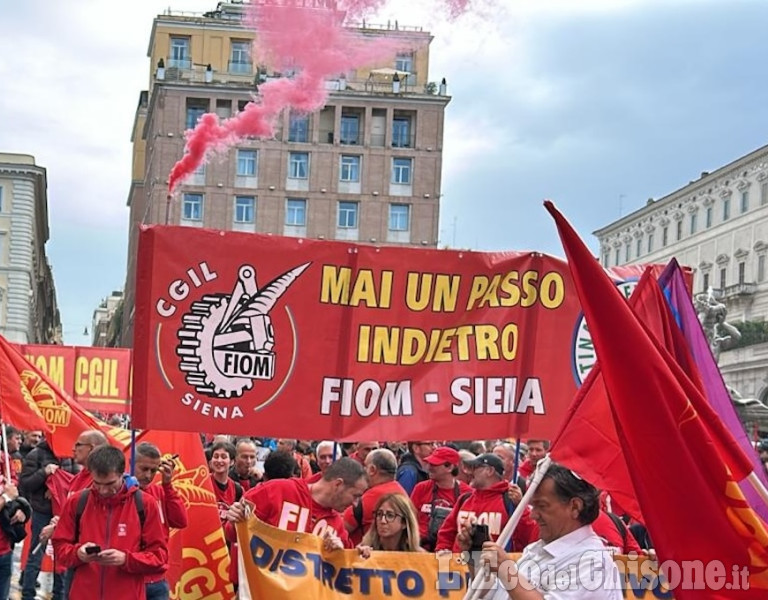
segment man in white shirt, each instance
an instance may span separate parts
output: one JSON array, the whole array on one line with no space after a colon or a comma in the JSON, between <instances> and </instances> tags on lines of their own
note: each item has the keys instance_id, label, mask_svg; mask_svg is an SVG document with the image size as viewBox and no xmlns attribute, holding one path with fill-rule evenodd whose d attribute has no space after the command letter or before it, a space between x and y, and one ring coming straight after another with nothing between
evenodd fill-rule
<instances>
[{"instance_id":1,"label":"man in white shirt","mask_svg":"<svg viewBox=\"0 0 768 600\"><path fill-rule=\"evenodd\" d=\"M484 543L480 562L497 575L483 596L487 600L575 600L579 599L600 600L622 600L619 572L610 552L592 530L591 523L597 518L599 510L599 491L565 467L552 463L532 498L530 516L539 526L540 539L526 547L517 562L509 559L503 548L492 542ZM469 550L471 543L471 525L467 524L458 535L459 547Z\"/></svg>"}]
</instances>

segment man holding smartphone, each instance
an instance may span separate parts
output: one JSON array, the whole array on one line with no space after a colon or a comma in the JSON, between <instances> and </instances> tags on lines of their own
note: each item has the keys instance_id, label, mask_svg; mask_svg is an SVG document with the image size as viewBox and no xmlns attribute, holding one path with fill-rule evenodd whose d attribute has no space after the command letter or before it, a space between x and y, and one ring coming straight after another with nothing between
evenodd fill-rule
<instances>
[{"instance_id":1,"label":"man holding smartphone","mask_svg":"<svg viewBox=\"0 0 768 600\"><path fill-rule=\"evenodd\" d=\"M162 575L167 568L168 556L166 538L157 504L135 485L129 486L123 475L125 468L125 457L119 449L109 446L100 446L88 455L87 466L92 475L93 481L90 487L68 498L52 538L56 558L65 566L74 570L68 600L132 600L145 597L144 581L146 576L154 574Z\"/></svg>"}]
</instances>

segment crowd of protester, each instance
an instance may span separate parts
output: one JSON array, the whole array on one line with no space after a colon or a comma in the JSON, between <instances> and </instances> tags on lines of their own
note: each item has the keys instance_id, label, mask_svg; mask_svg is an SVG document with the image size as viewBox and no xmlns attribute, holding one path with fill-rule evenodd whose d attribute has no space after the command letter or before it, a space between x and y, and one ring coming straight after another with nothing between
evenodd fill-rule
<instances>
[{"instance_id":1,"label":"crowd of protester","mask_svg":"<svg viewBox=\"0 0 768 600\"><path fill-rule=\"evenodd\" d=\"M522 552L551 536L551 525L535 501L526 507L508 545L503 549L493 546L521 500L538 462L548 453L547 440L491 440L456 442L435 441L342 443L288 439L245 438L217 435L202 437L221 524L233 559L230 576L237 590L236 537L234 525L253 512L261 521L287 530L309 532L322 537L327 548L355 549L364 559L377 551L422 552L461 552L471 548L466 542L480 530L486 541L485 552ZM102 431L83 431L72 449L72 457L57 458L40 431L21 432L7 426L5 438L10 465L10 481L3 476L0 504L0 600L7 599L13 575L11 557L24 523L31 518L31 534L23 541L32 548L19 582L22 600L35 599L42 556L48 539L53 543L55 561L52 600L91 598L169 598L167 571L169 530L187 526L186 508L173 484L174 461L151 443L138 443L133 476L128 476L123 452L110 446ZM618 553L651 551L651 541L641 524L633 522L602 494L587 522L573 521L573 527L589 527L586 538ZM569 487L552 475L559 502ZM61 470L55 479L64 481L59 494L47 479ZM109 578L108 590L104 588L105 572ZM588 502L582 498L578 515Z\"/></svg>"}]
</instances>

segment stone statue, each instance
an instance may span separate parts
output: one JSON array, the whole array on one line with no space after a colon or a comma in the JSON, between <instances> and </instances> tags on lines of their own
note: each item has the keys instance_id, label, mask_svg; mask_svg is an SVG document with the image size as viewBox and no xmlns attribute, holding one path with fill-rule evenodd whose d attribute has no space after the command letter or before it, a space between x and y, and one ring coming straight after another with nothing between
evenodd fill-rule
<instances>
[{"instance_id":1,"label":"stone statue","mask_svg":"<svg viewBox=\"0 0 768 600\"><path fill-rule=\"evenodd\" d=\"M720 351L727 348L742 337L740 331L725 320L727 313L727 307L715 299L711 288L705 293L701 293L694 296L694 302L699 320L705 333L715 359L718 363Z\"/></svg>"}]
</instances>

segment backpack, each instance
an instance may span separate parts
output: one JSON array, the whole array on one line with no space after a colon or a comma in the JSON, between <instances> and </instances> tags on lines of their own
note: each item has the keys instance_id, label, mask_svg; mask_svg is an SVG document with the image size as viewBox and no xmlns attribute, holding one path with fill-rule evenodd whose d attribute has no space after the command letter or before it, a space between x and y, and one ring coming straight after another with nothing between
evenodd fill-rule
<instances>
[{"instance_id":1,"label":"backpack","mask_svg":"<svg viewBox=\"0 0 768 600\"><path fill-rule=\"evenodd\" d=\"M88 500L90 489L88 488L82 490L78 499L75 517L75 542L79 541L80 525L80 521ZM146 516L145 515L143 496L143 492L141 490L137 490L133 495L140 523L141 530L143 531ZM143 535L140 541L140 548L144 549Z\"/></svg>"},{"instance_id":2,"label":"backpack","mask_svg":"<svg viewBox=\"0 0 768 600\"><path fill-rule=\"evenodd\" d=\"M438 492L438 488L437 484L433 482L433 491L430 514L427 531L427 535L422 542L423 547L430 551L434 550L437 539L437 534L445 519L450 513L453 507L436 507L435 503L437 499ZM459 482L455 479L453 488L454 496L454 504L459 499Z\"/></svg>"},{"instance_id":3,"label":"backpack","mask_svg":"<svg viewBox=\"0 0 768 600\"><path fill-rule=\"evenodd\" d=\"M627 541L627 529L624 523L620 517L614 513L606 511L606 514L609 516L617 530L618 530L621 536L623 545L621 550L623 554L626 547Z\"/></svg>"},{"instance_id":4,"label":"backpack","mask_svg":"<svg viewBox=\"0 0 768 600\"><path fill-rule=\"evenodd\" d=\"M235 488L235 502L239 502L243 495L243 490L242 485L238 482L234 480L233 481Z\"/></svg>"}]
</instances>

